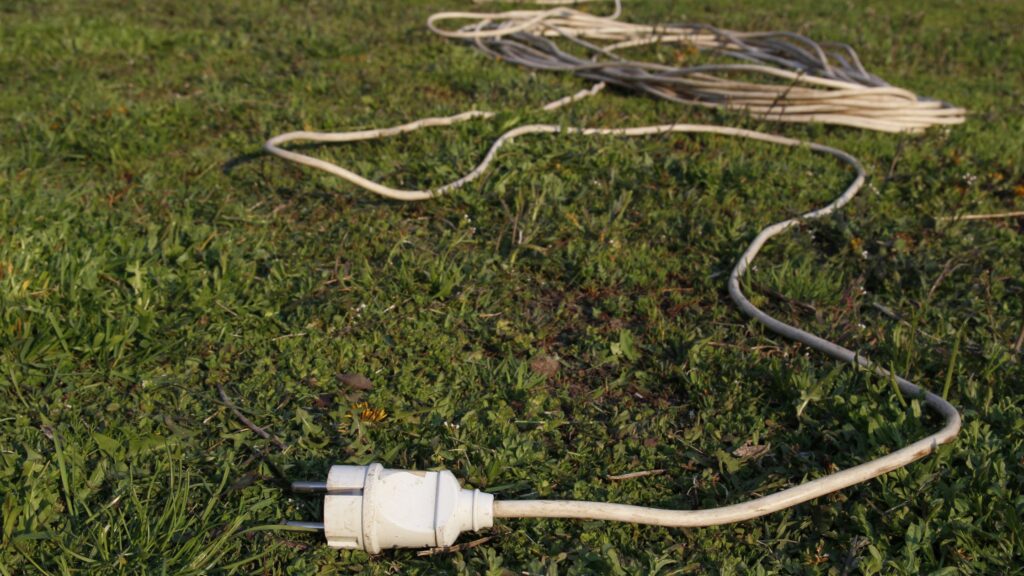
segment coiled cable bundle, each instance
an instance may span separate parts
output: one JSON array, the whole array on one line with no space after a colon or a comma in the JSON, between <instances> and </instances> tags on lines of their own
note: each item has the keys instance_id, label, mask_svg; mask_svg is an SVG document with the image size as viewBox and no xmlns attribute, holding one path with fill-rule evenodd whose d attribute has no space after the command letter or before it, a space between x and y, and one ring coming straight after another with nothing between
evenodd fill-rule
<instances>
[{"instance_id":1,"label":"coiled cable bundle","mask_svg":"<svg viewBox=\"0 0 1024 576\"><path fill-rule=\"evenodd\" d=\"M782 122L817 122L888 132L920 132L932 126L963 123L966 110L893 86L865 69L852 46L835 42L818 42L795 32L740 32L703 24L634 24L620 21L621 0L615 0L615 12L607 18L559 5L574 3L561 0L549 0L543 4L560 6L544 10L519 10L491 13L449 11L433 14L426 23L432 31L444 37L469 41L479 50L496 58L537 70L568 72L598 83L595 92L610 84L683 104L745 111L757 118ZM627 59L617 53L623 49L671 43L711 57L725 57L736 62L705 62L687 66ZM587 58L563 49L555 40L562 40L581 49ZM470 21L455 30L441 25L448 21Z\"/></svg>"}]
</instances>

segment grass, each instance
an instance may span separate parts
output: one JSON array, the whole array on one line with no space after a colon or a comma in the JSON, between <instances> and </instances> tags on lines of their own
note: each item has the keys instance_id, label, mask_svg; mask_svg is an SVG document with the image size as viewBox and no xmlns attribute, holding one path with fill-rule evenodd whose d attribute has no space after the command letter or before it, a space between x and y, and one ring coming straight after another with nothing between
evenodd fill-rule
<instances>
[{"instance_id":1,"label":"grass","mask_svg":"<svg viewBox=\"0 0 1024 576\"><path fill-rule=\"evenodd\" d=\"M698 20L738 29L791 29L856 45L869 68L896 83L968 107L973 115L965 126L911 138L816 126L763 125L742 116L697 110L626 94L607 93L560 112L556 121L588 125L637 125L671 118L760 128L839 146L859 156L871 172L870 188L843 213L772 243L749 280L758 304L803 327L855 347L951 398L965 416L958 443L904 470L781 513L731 526L685 531L598 522L505 521L486 546L429 557L401 550L377 556L329 550L313 535L274 528L281 519L315 519L318 503L281 489L286 479L321 478L331 463L379 461L394 467L449 468L467 484L510 498L563 496L692 509L733 503L866 460L935 428L937 419L893 397L892 387L772 335L743 317L726 297L724 277L742 248L763 225L824 202L850 177L837 163L808 153L713 137L668 136L639 141L536 136L510 145L486 178L440 200L410 206L379 200L334 179L258 154L267 136L302 126L326 130L387 125L475 108L503 111L498 118L374 143L319 148L315 152L389 183L428 186L466 171L507 124L545 119L535 106L583 87L576 79L508 67L431 36L422 25L428 13L468 2L370 0L309 2L13 2L0 5L0 394L1 574L240 573L581 574L602 573L1021 574L1024 501L1024 237L1021 219L949 224L941 216L1024 208L1024 4L894 0L874 7L835 2L626 3L626 16L637 21ZM253 420L280 438L285 450L244 428L220 399L218 385ZM617 483L606 476L656 468L667 473ZM767 447L760 456L735 456L744 444ZM346 374L364 375L374 386L362 391Z\"/></svg>"}]
</instances>

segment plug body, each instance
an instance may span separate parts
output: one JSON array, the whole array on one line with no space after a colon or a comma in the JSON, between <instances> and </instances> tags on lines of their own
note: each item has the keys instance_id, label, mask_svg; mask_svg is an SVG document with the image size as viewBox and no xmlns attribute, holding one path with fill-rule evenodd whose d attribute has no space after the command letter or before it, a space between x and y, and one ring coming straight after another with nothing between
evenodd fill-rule
<instances>
[{"instance_id":1,"label":"plug body","mask_svg":"<svg viewBox=\"0 0 1024 576\"><path fill-rule=\"evenodd\" d=\"M493 526L493 495L476 490L463 489L450 471L414 471L385 468L376 463L365 466L337 465L331 467L325 485L323 529L329 546L344 549L361 549L372 554L391 548L417 548L451 546L463 531L478 531Z\"/></svg>"}]
</instances>

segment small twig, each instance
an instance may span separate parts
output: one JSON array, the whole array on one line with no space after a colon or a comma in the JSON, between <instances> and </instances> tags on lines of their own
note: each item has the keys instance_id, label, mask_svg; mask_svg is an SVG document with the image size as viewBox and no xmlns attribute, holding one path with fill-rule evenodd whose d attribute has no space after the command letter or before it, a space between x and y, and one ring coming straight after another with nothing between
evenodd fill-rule
<instances>
[{"instance_id":1,"label":"small twig","mask_svg":"<svg viewBox=\"0 0 1024 576\"><path fill-rule=\"evenodd\" d=\"M417 552L417 557L423 557L436 555L438 554L453 553L473 548L486 543L494 539L494 536L487 536L479 539L464 543L451 546L436 547L423 550Z\"/></svg>"},{"instance_id":2,"label":"small twig","mask_svg":"<svg viewBox=\"0 0 1024 576\"><path fill-rule=\"evenodd\" d=\"M900 321L904 321L903 317L888 307L876 302L873 302L869 305L874 308L885 316L893 320Z\"/></svg>"},{"instance_id":3,"label":"small twig","mask_svg":"<svg viewBox=\"0 0 1024 576\"><path fill-rule=\"evenodd\" d=\"M659 475L665 473L665 469L654 469L650 470L646 470L616 475L611 475L607 476L607 480L612 481L618 481L629 480L643 477Z\"/></svg>"},{"instance_id":4,"label":"small twig","mask_svg":"<svg viewBox=\"0 0 1024 576\"><path fill-rule=\"evenodd\" d=\"M927 300L930 302L934 294L942 282L950 275L958 269L966 265L965 263L961 263L954 265L953 264L955 257L953 257L946 261L942 271L934 282L928 293Z\"/></svg>"},{"instance_id":5,"label":"small twig","mask_svg":"<svg viewBox=\"0 0 1024 576\"><path fill-rule=\"evenodd\" d=\"M885 192L894 175L897 166L902 157L905 145L906 137L906 133L902 133L897 143L897 148L894 154L887 172L879 188L879 192Z\"/></svg>"},{"instance_id":6,"label":"small twig","mask_svg":"<svg viewBox=\"0 0 1024 576\"><path fill-rule=\"evenodd\" d=\"M284 546L295 550L304 551L310 548L308 544L285 539L275 539L277 543L278 543Z\"/></svg>"},{"instance_id":7,"label":"small twig","mask_svg":"<svg viewBox=\"0 0 1024 576\"><path fill-rule=\"evenodd\" d=\"M1020 353L1024 347L1024 323L1022 323L1021 331L1018 337L1014 346L1014 352Z\"/></svg>"},{"instance_id":8,"label":"small twig","mask_svg":"<svg viewBox=\"0 0 1024 576\"><path fill-rule=\"evenodd\" d=\"M249 445L248 448L263 463L269 468L277 484L283 489L290 489L291 483L291 479L285 475L283 471L266 455L253 445Z\"/></svg>"},{"instance_id":9,"label":"small twig","mask_svg":"<svg viewBox=\"0 0 1024 576\"><path fill-rule=\"evenodd\" d=\"M904 326L914 328L914 324L906 320L903 316L889 308L877 302L873 302L869 305L884 316ZM941 342L943 340L920 328L915 328L914 333L923 336L933 342Z\"/></svg>"},{"instance_id":10,"label":"small twig","mask_svg":"<svg viewBox=\"0 0 1024 576\"><path fill-rule=\"evenodd\" d=\"M234 317L238 317L238 313L234 311L225 305L220 302L215 300L215 304Z\"/></svg>"},{"instance_id":11,"label":"small twig","mask_svg":"<svg viewBox=\"0 0 1024 576\"><path fill-rule=\"evenodd\" d=\"M770 296L784 301L792 305L803 309L815 314L817 314L818 310L814 305L791 298L773 289L768 288L763 291Z\"/></svg>"},{"instance_id":12,"label":"small twig","mask_svg":"<svg viewBox=\"0 0 1024 576\"><path fill-rule=\"evenodd\" d=\"M947 216L938 218L939 221L969 221L986 220L999 219L1020 218L1024 218L1024 211L1009 211L1011 212L977 214L973 214L954 216Z\"/></svg>"},{"instance_id":13,"label":"small twig","mask_svg":"<svg viewBox=\"0 0 1024 576\"><path fill-rule=\"evenodd\" d=\"M221 385L217 383L217 389L221 399L226 406L231 410L238 420L255 433L263 438L272 441L280 450L286 450L287 446L278 438L274 435L269 433L265 430L254 423L243 414L231 400L227 395Z\"/></svg>"},{"instance_id":14,"label":"small twig","mask_svg":"<svg viewBox=\"0 0 1024 576\"><path fill-rule=\"evenodd\" d=\"M841 576L848 576L857 567L860 554L869 543L868 539L862 536L856 536L851 540L849 548L847 552L847 556L842 569Z\"/></svg>"}]
</instances>

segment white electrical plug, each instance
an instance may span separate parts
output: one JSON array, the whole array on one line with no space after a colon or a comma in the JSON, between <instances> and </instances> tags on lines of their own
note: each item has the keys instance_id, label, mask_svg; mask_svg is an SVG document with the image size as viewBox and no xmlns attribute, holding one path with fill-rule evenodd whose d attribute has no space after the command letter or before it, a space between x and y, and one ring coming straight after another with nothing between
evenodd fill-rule
<instances>
[{"instance_id":1,"label":"white electrical plug","mask_svg":"<svg viewBox=\"0 0 1024 576\"><path fill-rule=\"evenodd\" d=\"M476 490L463 489L450 471L415 471L385 468L380 464L374 463L366 466L336 465L331 467L326 482L295 482L292 486L296 492L321 492L325 493L323 523L288 522L292 525L323 530L329 546L344 549L361 549L372 554L391 548L418 548L451 546L463 531L478 531L493 526L493 495Z\"/></svg>"}]
</instances>

